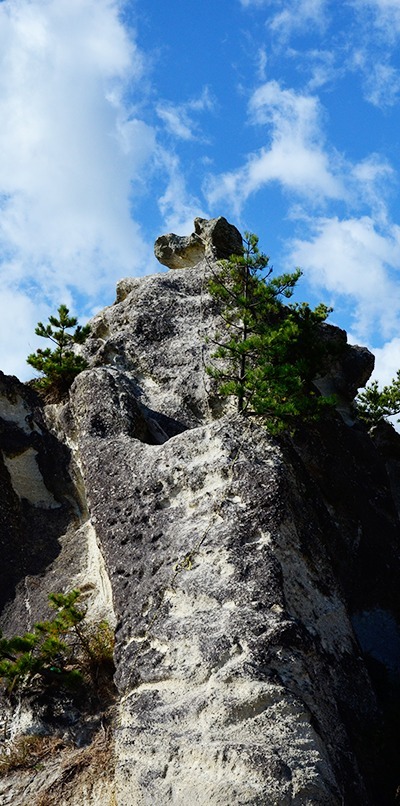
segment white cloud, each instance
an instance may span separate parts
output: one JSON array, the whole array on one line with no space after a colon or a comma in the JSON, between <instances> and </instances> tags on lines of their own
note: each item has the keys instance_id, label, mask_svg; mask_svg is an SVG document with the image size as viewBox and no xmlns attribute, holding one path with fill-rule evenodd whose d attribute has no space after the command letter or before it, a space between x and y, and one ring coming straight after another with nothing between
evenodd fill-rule
<instances>
[{"instance_id":1,"label":"white cloud","mask_svg":"<svg viewBox=\"0 0 400 806\"><path fill-rule=\"evenodd\" d=\"M400 368L400 338L396 336L379 348L371 347L371 350L374 354L376 359L374 372L372 378L377 380L380 386L386 385L390 384Z\"/></svg>"},{"instance_id":2,"label":"white cloud","mask_svg":"<svg viewBox=\"0 0 400 806\"><path fill-rule=\"evenodd\" d=\"M282 9L282 0L240 0L242 6L246 8L251 7L260 7L265 6L280 9L277 13L271 15L267 22L268 27L283 38L286 39L294 32L312 28L319 28L324 24L325 18L326 0L286 0Z\"/></svg>"},{"instance_id":3,"label":"white cloud","mask_svg":"<svg viewBox=\"0 0 400 806\"><path fill-rule=\"evenodd\" d=\"M394 185L396 178L395 172L390 164L379 154L370 154L369 156L354 165L347 164L347 176L348 188L352 192L353 202L356 206L357 200L369 206L371 213L376 221L382 224L386 223L388 214L386 201L388 191Z\"/></svg>"},{"instance_id":4,"label":"white cloud","mask_svg":"<svg viewBox=\"0 0 400 806\"><path fill-rule=\"evenodd\" d=\"M246 8L246 7L255 6L261 6L270 5L275 0L240 0L242 6Z\"/></svg>"},{"instance_id":5,"label":"white cloud","mask_svg":"<svg viewBox=\"0 0 400 806\"><path fill-rule=\"evenodd\" d=\"M38 338L33 334L38 321L41 317L46 318L46 310L31 299L28 293L12 290L3 286L0 297L0 346L2 344L0 370L7 374L16 375L23 380L33 376L33 371L25 364L28 353L36 351Z\"/></svg>"},{"instance_id":6,"label":"white cloud","mask_svg":"<svg viewBox=\"0 0 400 806\"><path fill-rule=\"evenodd\" d=\"M159 153L160 162L168 176L168 181L166 189L162 196L158 200L158 204L164 219L166 230L182 235L193 233L193 219L198 216L205 218L210 217L204 211L199 200L190 194L187 189L185 180L178 157L160 148Z\"/></svg>"},{"instance_id":7,"label":"white cloud","mask_svg":"<svg viewBox=\"0 0 400 806\"><path fill-rule=\"evenodd\" d=\"M258 49L256 56L257 72L258 79L261 81L266 81L266 70L268 62L268 56L267 51L265 47L262 47Z\"/></svg>"},{"instance_id":8,"label":"white cloud","mask_svg":"<svg viewBox=\"0 0 400 806\"><path fill-rule=\"evenodd\" d=\"M316 97L295 92L291 89L282 89L276 81L271 81L264 84L256 90L250 100L249 107L250 118L254 124L267 126L270 134L270 144L249 155L244 166L235 171L229 172L209 179L206 187L206 191L209 202L214 204L224 198L228 198L237 216L247 198L269 182L276 181L282 184L285 188L311 200L330 198L337 199L346 195L343 183L330 169L328 156L324 149L323 135L321 129L321 108Z\"/></svg>"},{"instance_id":9,"label":"white cloud","mask_svg":"<svg viewBox=\"0 0 400 806\"><path fill-rule=\"evenodd\" d=\"M367 185L374 188L381 179L387 180L387 178L393 175L393 168L377 154L371 154L365 159L354 165L352 171L354 177L356 181Z\"/></svg>"},{"instance_id":10,"label":"white cloud","mask_svg":"<svg viewBox=\"0 0 400 806\"><path fill-rule=\"evenodd\" d=\"M158 105L156 109L157 114L164 123L168 131L178 138L185 140L190 140L194 139L194 136L191 123L188 119L186 112L179 107L164 102Z\"/></svg>"},{"instance_id":11,"label":"white cloud","mask_svg":"<svg viewBox=\"0 0 400 806\"><path fill-rule=\"evenodd\" d=\"M393 106L398 103L400 92L400 71L388 64L382 63L376 63L373 65L369 64L366 71L365 88L365 96L367 100L375 106L382 108Z\"/></svg>"},{"instance_id":12,"label":"white cloud","mask_svg":"<svg viewBox=\"0 0 400 806\"><path fill-rule=\"evenodd\" d=\"M293 242L291 252L291 260L303 268L305 276L319 289L326 289L335 296L342 295L351 299L354 305L354 320L353 325L355 338L367 338L374 326L379 325L385 338L390 338L398 329L400 317L400 302L397 291L398 279L393 273L400 270L400 227L392 225L383 232L378 232L372 219L368 217L341 220L335 218L321 218L313 223L314 236L307 240L298 239Z\"/></svg>"},{"instance_id":13,"label":"white cloud","mask_svg":"<svg viewBox=\"0 0 400 806\"><path fill-rule=\"evenodd\" d=\"M389 40L393 40L400 32L400 5L398 0L353 0L354 6L360 10L371 11L374 15L374 21L376 25L386 36Z\"/></svg>"},{"instance_id":14,"label":"white cloud","mask_svg":"<svg viewBox=\"0 0 400 806\"><path fill-rule=\"evenodd\" d=\"M334 3L323 0L240 0L244 8L267 8L267 14L265 23L272 35L270 49L282 57L296 58L301 70L309 70L313 74L307 86L312 91L343 76L348 72L361 72L365 98L376 107L385 108L393 106L398 102L400 91L400 77L395 50L400 32L400 0L352 0L344 5L342 20ZM286 45L293 35L310 35L311 31L323 33L331 25L330 50L305 51L304 49L294 50ZM395 60L391 65L392 52Z\"/></svg>"},{"instance_id":15,"label":"white cloud","mask_svg":"<svg viewBox=\"0 0 400 806\"><path fill-rule=\"evenodd\" d=\"M115 0L8 0L0 4L0 167L1 216L0 221L0 276L3 288L24 295L23 287L30 286L25 300L66 301L72 288L95 299L106 291L111 293L116 279L123 274L144 271L147 251L138 226L130 217L130 198L135 189L142 186L142 168L155 151L155 135L152 129L124 105L124 87L138 88L144 69L143 60L133 40L129 38L118 17L119 5Z\"/></svg>"},{"instance_id":16,"label":"white cloud","mask_svg":"<svg viewBox=\"0 0 400 806\"><path fill-rule=\"evenodd\" d=\"M291 57L296 59L302 70L310 72L311 76L307 84L308 90L312 92L328 84L332 85L343 73L343 66L337 64L337 55L335 51L321 50L316 49L304 52L294 51L290 51Z\"/></svg>"},{"instance_id":17,"label":"white cloud","mask_svg":"<svg viewBox=\"0 0 400 806\"><path fill-rule=\"evenodd\" d=\"M158 116L164 123L168 132L179 139L188 140L192 140L199 139L198 129L199 125L197 121L193 120L193 115L206 111L211 111L214 107L214 101L211 96L209 89L205 87L200 96L181 104L174 104L164 101L160 102L156 107L156 112Z\"/></svg>"},{"instance_id":18,"label":"white cloud","mask_svg":"<svg viewBox=\"0 0 400 806\"><path fill-rule=\"evenodd\" d=\"M348 64L349 70L360 73L362 78L364 98L375 107L386 109L394 106L398 101L400 94L400 73L398 69L389 63L391 52L386 42L383 43L384 47L379 47L375 38L368 44L354 49ZM370 33L367 25L364 26L365 33L364 38L367 43Z\"/></svg>"},{"instance_id":19,"label":"white cloud","mask_svg":"<svg viewBox=\"0 0 400 806\"><path fill-rule=\"evenodd\" d=\"M295 31L309 30L311 28L319 28L323 26L324 22L324 15L326 3L325 0L292 0L292 2L288 2L286 7L273 18L269 25L272 30L280 33L281 36L286 39Z\"/></svg>"},{"instance_id":20,"label":"white cloud","mask_svg":"<svg viewBox=\"0 0 400 806\"><path fill-rule=\"evenodd\" d=\"M272 182L278 182L284 191L291 194L291 205L295 205L295 195L312 209L330 202L344 202L358 210L361 205L368 205L370 212L381 222L387 219L386 201L388 192L395 179L395 174L391 166L381 155L373 153L358 162L353 163L326 143L323 129L324 111L317 97L290 89L284 89L274 80L261 85L251 96L248 107L250 122L255 126L264 127L269 143L248 155L243 165L235 170L218 175L210 175L204 185L204 191L210 206L225 200L238 218L241 214L242 209L248 198Z\"/></svg>"}]
</instances>

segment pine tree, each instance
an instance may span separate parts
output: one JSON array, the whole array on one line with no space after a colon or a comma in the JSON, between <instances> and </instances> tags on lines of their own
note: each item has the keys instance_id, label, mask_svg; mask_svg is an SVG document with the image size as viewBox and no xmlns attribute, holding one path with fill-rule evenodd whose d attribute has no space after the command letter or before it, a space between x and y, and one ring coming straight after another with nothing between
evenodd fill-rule
<instances>
[{"instance_id":1,"label":"pine tree","mask_svg":"<svg viewBox=\"0 0 400 806\"><path fill-rule=\"evenodd\" d=\"M398 370L395 378L393 378L391 384L385 386L380 390L377 380L372 382L359 394L355 402L357 416L371 427L386 418L400 414L400 370Z\"/></svg>"},{"instance_id":2,"label":"pine tree","mask_svg":"<svg viewBox=\"0 0 400 806\"><path fill-rule=\"evenodd\" d=\"M58 309L58 317L49 316L49 324L45 325L40 321L35 329L36 335L47 338L56 345L55 349L47 348L43 349L39 348L27 357L27 362L39 372L42 373L42 377L33 382L37 389L45 391L47 399L59 400L64 397L75 377L87 366L87 362L80 356L75 354L73 344L83 344L90 331L89 324L83 327L77 324L77 318L69 316L69 310L66 305L61 305ZM67 332L73 328L73 333Z\"/></svg>"},{"instance_id":3,"label":"pine tree","mask_svg":"<svg viewBox=\"0 0 400 806\"><path fill-rule=\"evenodd\" d=\"M217 272L213 268L208 290L220 303L220 312L225 325L222 333L217 333L211 341L218 347L213 355L214 365L207 370L218 382L218 390L221 397L236 396L238 403L238 411L245 414L262 415L270 432L276 433L295 426L297 421L316 419L328 408L333 408L334 399L320 397L313 380L322 369L329 347L320 337L320 326L331 312L327 306L320 304L313 311L307 303L284 304L284 300L291 298L301 274L300 269L271 279L268 257L259 251L257 236L246 231L242 255L233 255L227 260L219 261Z\"/></svg>"},{"instance_id":4,"label":"pine tree","mask_svg":"<svg viewBox=\"0 0 400 806\"><path fill-rule=\"evenodd\" d=\"M87 686L98 688L99 683L111 680L114 671L113 656L114 637L109 625L103 621L91 626L85 622L86 611L79 603L81 592L75 589L66 594L49 594L49 604L56 612L54 618L34 624L32 632L6 639L0 634L0 679L6 683L8 693L22 687L28 687L35 676L41 680L42 686L52 686L72 688Z\"/></svg>"}]
</instances>

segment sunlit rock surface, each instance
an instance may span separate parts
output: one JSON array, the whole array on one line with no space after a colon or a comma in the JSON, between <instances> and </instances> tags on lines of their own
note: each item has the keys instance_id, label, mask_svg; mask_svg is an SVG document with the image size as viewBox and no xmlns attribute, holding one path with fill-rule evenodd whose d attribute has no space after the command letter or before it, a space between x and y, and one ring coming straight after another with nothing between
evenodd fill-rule
<instances>
[{"instance_id":1,"label":"sunlit rock surface","mask_svg":"<svg viewBox=\"0 0 400 806\"><path fill-rule=\"evenodd\" d=\"M400 454L397 434L373 439L351 416L350 398L372 369L373 360L365 349L344 346L341 362L330 368L322 382L338 392L343 417L336 413L321 425L300 429L294 438L272 439L261 425L237 416L232 403L222 408L204 368L210 360L207 339L218 326L217 310L206 289L210 258L203 255L193 268L124 281L115 304L96 315L85 351L91 367L75 380L68 403L41 408L32 392L14 379L2 378L0 412L2 432L1 493L2 544L6 562L3 572L3 626L10 632L24 631L44 613L47 592L78 587L87 592L89 610L116 625L116 697L108 757L100 777L98 755L79 768L67 786L61 774L75 750L65 747L47 764L57 803L78 804L241 806L296 804L392 804L399 784L396 729L391 719L399 700L398 628L399 522L396 508ZM43 772L12 773L0 780L0 796L5 804L22 802L35 777L37 794L47 795L46 761ZM48 733L78 738L89 753L94 730L65 703L70 719L48 718ZM21 716L6 711L14 729L46 730L44 713ZM346 340L342 330L329 336Z\"/></svg>"},{"instance_id":2,"label":"sunlit rock surface","mask_svg":"<svg viewBox=\"0 0 400 806\"><path fill-rule=\"evenodd\" d=\"M242 238L238 230L223 217L209 220L199 218L194 219L194 232L188 236L179 236L172 233L160 236L155 242L154 253L160 263L171 269L177 269L194 267L205 258L212 260L229 258L233 254L240 254L242 250Z\"/></svg>"}]
</instances>

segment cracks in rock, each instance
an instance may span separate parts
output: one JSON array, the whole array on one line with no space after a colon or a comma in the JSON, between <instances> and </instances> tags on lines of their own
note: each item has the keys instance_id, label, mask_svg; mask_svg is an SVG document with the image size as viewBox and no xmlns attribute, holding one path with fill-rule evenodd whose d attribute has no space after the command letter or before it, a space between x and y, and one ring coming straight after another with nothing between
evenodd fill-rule
<instances>
[{"instance_id":1,"label":"cracks in rock","mask_svg":"<svg viewBox=\"0 0 400 806\"><path fill-rule=\"evenodd\" d=\"M186 431L188 427L182 423L161 413L155 411L149 408L142 403L138 403L142 415L147 427L147 434L142 441L150 445L158 445L163 444L173 437Z\"/></svg>"}]
</instances>

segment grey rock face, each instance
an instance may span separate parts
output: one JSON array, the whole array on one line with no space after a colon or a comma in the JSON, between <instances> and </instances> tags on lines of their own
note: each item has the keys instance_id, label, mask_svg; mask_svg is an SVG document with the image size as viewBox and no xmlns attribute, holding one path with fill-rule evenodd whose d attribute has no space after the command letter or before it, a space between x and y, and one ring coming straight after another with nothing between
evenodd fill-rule
<instances>
[{"instance_id":1,"label":"grey rock face","mask_svg":"<svg viewBox=\"0 0 400 806\"><path fill-rule=\"evenodd\" d=\"M342 790L362 799L367 797L354 759L347 782L339 784L341 751L351 756L351 742L337 709L340 697L358 700L358 690L370 699L369 719L376 710L364 669L345 673L345 659L358 655L342 595L333 577L322 530L310 508L302 506L304 522L294 524L294 512L300 504L300 491L294 490L279 449L257 428L243 432L241 423L225 420L178 434L162 445L138 445L124 434L101 446L89 435L83 436L80 446L92 514L106 557L118 616L117 641L118 686L122 695L117 742L117 785L121 803L232 804L274 802L340 803ZM310 526L315 533L313 542L315 573L298 550Z\"/></svg>"},{"instance_id":2,"label":"grey rock face","mask_svg":"<svg viewBox=\"0 0 400 806\"><path fill-rule=\"evenodd\" d=\"M85 491L79 467L71 453L73 426L67 443L59 439L52 427L60 414L60 407L47 406L45 413L35 393L16 379L0 374L0 536L1 554L0 581L1 629L6 636L29 633L37 621L49 618L48 595L78 588L82 591L88 620L96 622L106 619L113 628L115 623L111 590L100 547L87 509ZM105 748L104 736L96 736L102 728L104 713L82 711L82 704L77 705L68 691L50 689L45 696L35 682L24 694L14 693L5 698L0 690L0 750L1 758L0 799L1 804L32 803L94 804L110 803L114 787L112 754L109 740ZM21 736L28 739L32 736L49 737L49 749L37 763L31 762L6 775L7 759L15 753Z\"/></svg>"},{"instance_id":3,"label":"grey rock face","mask_svg":"<svg viewBox=\"0 0 400 806\"><path fill-rule=\"evenodd\" d=\"M156 240L154 248L154 253L159 262L171 269L178 269L195 266L204 258L205 246L201 238L194 233L189 236L179 236L169 232L169 234L161 236Z\"/></svg>"},{"instance_id":4,"label":"grey rock face","mask_svg":"<svg viewBox=\"0 0 400 806\"><path fill-rule=\"evenodd\" d=\"M171 269L177 269L194 267L206 257L217 259L227 258L234 254L240 254L242 249L242 238L238 230L223 217L209 220L199 218L194 219L195 231L189 236L179 236L171 233L160 237L155 241L154 253L159 262Z\"/></svg>"},{"instance_id":5,"label":"grey rock face","mask_svg":"<svg viewBox=\"0 0 400 806\"><path fill-rule=\"evenodd\" d=\"M195 229L195 233L199 235L205 244L206 254L210 254L216 259L227 259L233 254L241 254L243 245L242 237L238 229L223 217L208 220L197 217L194 221Z\"/></svg>"},{"instance_id":6,"label":"grey rock face","mask_svg":"<svg viewBox=\"0 0 400 806\"><path fill-rule=\"evenodd\" d=\"M165 433L163 439L202 422L204 417L210 417L210 406L215 402L208 395L209 383L204 371L205 365L210 362L210 351L205 338L215 328L215 309L207 290L207 264L203 261L195 269L155 275L134 281L128 296L118 304L106 309L94 318L92 325L93 337L86 342L86 356L94 366L107 366L126 375L134 385L134 393L138 402L144 407L147 422L156 423Z\"/></svg>"},{"instance_id":7,"label":"grey rock face","mask_svg":"<svg viewBox=\"0 0 400 806\"><path fill-rule=\"evenodd\" d=\"M117 786L121 803L340 803L342 797L362 803L370 801L368 775L353 748L364 731L372 731L377 719L375 697L352 630L351 617L371 603L372 579L380 567L375 602L385 589L391 601L395 600L393 581L383 566L398 544L398 527L384 467L367 435L347 429L338 419L293 446L271 443L262 428L243 426L233 413L214 422L215 410L203 372L208 360L206 338L216 327L214 306L206 291L207 263L201 263L193 270L135 280L123 301L101 313L93 323L94 337L86 346L94 368L78 377L71 395L71 417L76 429L90 508L109 571L117 616L117 681L122 695L118 747ZM361 377L357 350L344 344L343 364L355 353L353 378L338 362L332 373L336 391L348 396ZM345 334L332 328L329 335L345 342ZM93 415L103 426L93 428ZM374 508L378 488L380 505ZM342 756L352 760L343 767Z\"/></svg>"},{"instance_id":8,"label":"grey rock face","mask_svg":"<svg viewBox=\"0 0 400 806\"><path fill-rule=\"evenodd\" d=\"M396 671L385 666L386 656L369 653L368 630L376 632L377 610L382 623L393 626L398 618L399 522L393 494L397 477L387 473L388 456L378 450L362 426L347 427L338 416L279 441L269 437L264 428L220 407L203 369L210 362L206 337L217 329L217 313L207 291L207 260L202 260L195 268L123 282L119 301L96 316L85 348L90 367L75 380L67 406L47 407L40 423L40 442L28 446L39 451L48 438L66 474L59 488L43 471L44 486L58 502L79 501L80 522L61 541L65 560L64 590L77 585L78 565L82 563L79 587L90 579L91 590L115 618L118 699L115 735L117 749L114 781L86 802L107 805L112 795L120 806L164 804L211 806L306 804L382 806L396 789L396 757L382 722L382 679L397 680ZM341 355L356 369L332 368L333 385L348 397L371 361L350 346ZM18 407L9 414L9 391L4 395L5 439L24 429L25 417L34 411L20 384L12 393L20 395ZM13 483L26 492L31 471L19 474L4 463L2 471L6 484L2 513L12 521L15 503ZM54 573L55 563L44 557L41 568L27 566L19 589L30 573L39 594ZM10 624L21 618L23 599L9 597L5 613ZM66 549L77 544L76 535L81 535L84 562ZM386 438L391 462L400 462L400 448ZM31 507L47 502L46 515L50 519L55 511L42 491ZM82 803L82 786L67 803ZM13 802L22 794L14 781ZM8 460L16 450L3 445ZM329 335L343 341L343 335L332 331ZM11 564L14 542L8 546Z\"/></svg>"},{"instance_id":9,"label":"grey rock face","mask_svg":"<svg viewBox=\"0 0 400 806\"><path fill-rule=\"evenodd\" d=\"M69 473L69 452L47 429L36 396L15 378L10 378L0 373L0 476L1 480L0 517L1 528L0 535L2 561L0 571L0 603L1 607L14 598L16 589L30 587L29 579L41 574L56 560L60 552L59 541L79 514L81 506ZM19 623L19 629L26 630L31 626L27 610L23 624ZM32 596L35 601L35 585L32 584ZM35 609L32 601L28 607Z\"/></svg>"},{"instance_id":10,"label":"grey rock face","mask_svg":"<svg viewBox=\"0 0 400 806\"><path fill-rule=\"evenodd\" d=\"M324 395L335 394L342 403L351 403L357 394L359 388L364 387L373 372L375 360L373 355L366 347L348 344L346 331L324 322L320 328L321 340L332 345L337 353L337 359L332 358L326 374L317 380L317 386Z\"/></svg>"}]
</instances>

